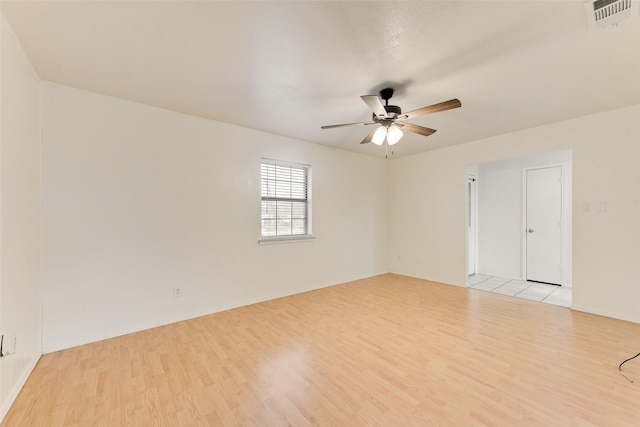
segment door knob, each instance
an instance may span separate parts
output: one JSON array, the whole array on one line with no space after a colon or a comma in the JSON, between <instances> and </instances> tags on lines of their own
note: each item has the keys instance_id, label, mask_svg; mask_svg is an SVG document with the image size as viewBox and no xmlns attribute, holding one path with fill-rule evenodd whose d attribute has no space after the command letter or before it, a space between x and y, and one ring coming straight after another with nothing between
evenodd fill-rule
<instances>
[{"instance_id":1,"label":"door knob","mask_svg":"<svg viewBox=\"0 0 640 427\"><path fill-rule=\"evenodd\" d=\"M530 228L530 229L527 230L527 232L532 233L534 232L534 230Z\"/></svg>"}]
</instances>

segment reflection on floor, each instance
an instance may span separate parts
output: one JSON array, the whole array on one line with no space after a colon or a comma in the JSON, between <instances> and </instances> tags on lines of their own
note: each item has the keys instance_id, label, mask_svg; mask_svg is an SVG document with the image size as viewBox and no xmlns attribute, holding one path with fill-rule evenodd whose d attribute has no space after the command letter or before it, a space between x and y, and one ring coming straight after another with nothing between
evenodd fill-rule
<instances>
[{"instance_id":1,"label":"reflection on floor","mask_svg":"<svg viewBox=\"0 0 640 427\"><path fill-rule=\"evenodd\" d=\"M470 288L502 294L561 306L570 307L572 300L572 292L570 288L506 278L479 274L475 274L468 277L467 283Z\"/></svg>"}]
</instances>

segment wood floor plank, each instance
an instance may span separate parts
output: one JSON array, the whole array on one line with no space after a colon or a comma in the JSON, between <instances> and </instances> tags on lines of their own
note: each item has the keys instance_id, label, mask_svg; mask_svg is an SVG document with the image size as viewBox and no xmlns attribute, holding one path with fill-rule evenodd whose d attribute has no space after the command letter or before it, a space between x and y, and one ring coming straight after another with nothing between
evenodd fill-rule
<instances>
[{"instance_id":1,"label":"wood floor plank","mask_svg":"<svg viewBox=\"0 0 640 427\"><path fill-rule=\"evenodd\" d=\"M617 364L639 351L640 325L574 311L556 306L391 274L387 274L214 314L42 356L1 426L199 426L315 426L398 426L494 426L498 425L539 426L640 426L640 361L629 362L624 369L636 382L631 384L617 372Z\"/></svg>"}]
</instances>

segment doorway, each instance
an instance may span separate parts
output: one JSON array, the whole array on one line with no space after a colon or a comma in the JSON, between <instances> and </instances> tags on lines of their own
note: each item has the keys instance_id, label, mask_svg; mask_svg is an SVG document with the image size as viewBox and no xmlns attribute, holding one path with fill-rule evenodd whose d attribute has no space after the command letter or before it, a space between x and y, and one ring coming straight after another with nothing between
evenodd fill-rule
<instances>
[{"instance_id":1,"label":"doorway","mask_svg":"<svg viewBox=\"0 0 640 427\"><path fill-rule=\"evenodd\" d=\"M470 276L477 274L477 176L468 173L467 178L467 235L467 275Z\"/></svg>"},{"instance_id":2,"label":"doorway","mask_svg":"<svg viewBox=\"0 0 640 427\"><path fill-rule=\"evenodd\" d=\"M533 281L558 284L565 288L572 288L571 261L572 255L571 240L571 171L572 153L570 149L478 164L468 165L465 173L466 187L467 259L468 286L479 285L478 280L490 278L502 278L530 283L526 291L531 293L540 286ZM550 197L547 190L541 192L555 200L560 199L560 203L555 205L555 213L560 212L561 220L555 219L555 225L561 224L560 244L553 255L555 275L539 275L534 262L543 258L536 254L534 237L543 237L543 230L546 226L534 225L534 212L527 213L527 206L545 207L549 201L527 202L527 174L530 185L534 185L538 169L541 175L553 172L557 184ZM476 223L470 222L475 201ZM538 253L548 254L538 249ZM532 234L526 231L533 228ZM470 182L470 176L476 180ZM558 240L557 233L554 238Z\"/></svg>"}]
</instances>

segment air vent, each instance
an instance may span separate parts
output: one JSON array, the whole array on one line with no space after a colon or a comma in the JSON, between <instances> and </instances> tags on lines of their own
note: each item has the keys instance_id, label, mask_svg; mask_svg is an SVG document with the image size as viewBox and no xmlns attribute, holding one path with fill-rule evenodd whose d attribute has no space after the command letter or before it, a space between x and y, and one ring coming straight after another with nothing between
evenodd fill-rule
<instances>
[{"instance_id":1,"label":"air vent","mask_svg":"<svg viewBox=\"0 0 640 427\"><path fill-rule=\"evenodd\" d=\"M640 1L636 0L589 0L585 5L587 13L587 18L590 30L593 31L610 26L639 15L640 5Z\"/></svg>"}]
</instances>

